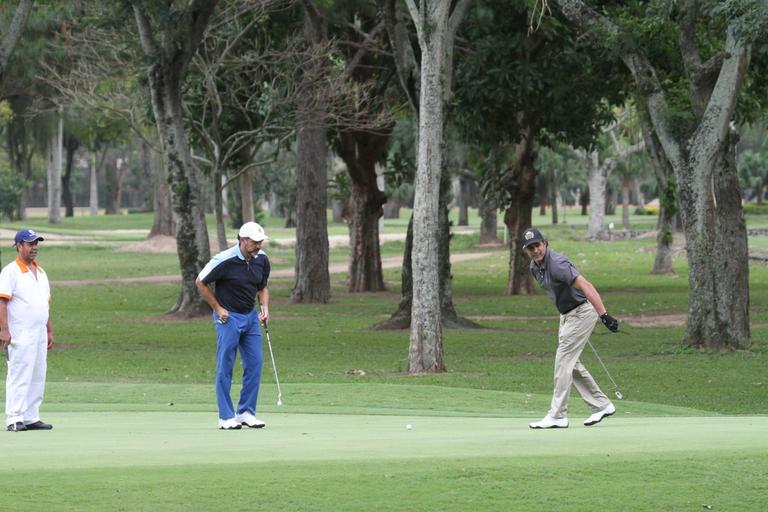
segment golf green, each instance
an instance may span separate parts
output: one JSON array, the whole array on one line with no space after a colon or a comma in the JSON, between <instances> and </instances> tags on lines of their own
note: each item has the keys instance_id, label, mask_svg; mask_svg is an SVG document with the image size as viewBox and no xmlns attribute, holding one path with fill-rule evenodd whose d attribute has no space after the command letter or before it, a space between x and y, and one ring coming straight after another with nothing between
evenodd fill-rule
<instances>
[{"instance_id":1,"label":"golf green","mask_svg":"<svg viewBox=\"0 0 768 512\"><path fill-rule=\"evenodd\" d=\"M266 429L216 430L216 415L209 412L50 412L45 418L56 425L52 432L5 433L1 442L0 499L16 509L75 510L218 510L220 504L266 510L532 510L547 506L562 510L589 510L595 505L607 510L663 510L698 509L711 503L739 506L739 510L760 510L768 464L768 417L629 417L618 414L591 428L574 421L568 429L530 430L526 423L535 418L324 414L268 412L260 416L268 423Z\"/></svg>"},{"instance_id":2,"label":"golf green","mask_svg":"<svg viewBox=\"0 0 768 512\"><path fill-rule=\"evenodd\" d=\"M3 465L0 473L38 469L42 457L48 469L200 464L249 463L257 455L259 461L298 461L545 456L624 456L709 451L733 452L768 451L768 417L608 418L598 425L587 428L573 420L569 429L530 430L525 418L491 418L302 414L270 413L261 417L267 422L267 428L232 431L217 431L215 414L190 412L72 413L59 412L46 417L56 425L51 432L6 433L3 442Z\"/></svg>"}]
</instances>

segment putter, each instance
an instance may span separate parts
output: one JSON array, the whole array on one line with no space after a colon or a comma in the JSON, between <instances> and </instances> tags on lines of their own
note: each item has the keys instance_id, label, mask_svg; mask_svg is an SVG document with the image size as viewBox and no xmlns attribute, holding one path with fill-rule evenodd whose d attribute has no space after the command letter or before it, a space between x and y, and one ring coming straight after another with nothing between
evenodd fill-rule
<instances>
[{"instance_id":1,"label":"putter","mask_svg":"<svg viewBox=\"0 0 768 512\"><path fill-rule=\"evenodd\" d=\"M283 406L281 389L279 380L272 348L270 338L267 321L265 320L261 323L263 323L266 335L267 342L271 360L273 370L276 382L278 393L277 406ZM260 304L260 308L263 313L263 309Z\"/></svg>"},{"instance_id":2,"label":"putter","mask_svg":"<svg viewBox=\"0 0 768 512\"><path fill-rule=\"evenodd\" d=\"M606 374L607 374L615 389L615 395L619 400L623 400L623 395L619 389L619 388L615 381L612 377L596 350L588 338L587 342Z\"/></svg>"}]
</instances>

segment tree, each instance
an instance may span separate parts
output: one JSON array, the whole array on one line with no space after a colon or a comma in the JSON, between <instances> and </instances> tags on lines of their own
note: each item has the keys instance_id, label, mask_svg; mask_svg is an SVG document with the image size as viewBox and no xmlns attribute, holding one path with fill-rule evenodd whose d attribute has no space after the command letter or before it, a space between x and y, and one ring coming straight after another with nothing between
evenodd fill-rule
<instances>
[{"instance_id":1,"label":"tree","mask_svg":"<svg viewBox=\"0 0 768 512\"><path fill-rule=\"evenodd\" d=\"M386 151L395 124L390 113L396 106L389 93L395 64L386 50L385 24L377 16L375 4L360 1L339 7L333 27L338 39L337 46L346 59L344 73L362 93L364 101L348 102L349 109L370 113L369 118L360 120L358 116L346 115L350 122L340 122L334 144L337 153L344 161L350 181L349 195L344 212L349 227L350 241L349 292L381 291L385 289L381 261L379 234L379 223L387 197L379 187L377 168L384 161Z\"/></svg>"},{"instance_id":2,"label":"tree","mask_svg":"<svg viewBox=\"0 0 768 512\"><path fill-rule=\"evenodd\" d=\"M192 163L184 125L182 88L189 64L204 36L205 31L218 0L190 0L183 8L173 3L159 3L146 0L130 0L147 65L146 69L150 90L152 107L161 141L172 197L172 206L176 227L176 239L182 279L180 295L172 312L186 316L200 314L207 310L207 305L199 296L195 284L196 276L210 258L210 248L199 177Z\"/></svg>"},{"instance_id":3,"label":"tree","mask_svg":"<svg viewBox=\"0 0 768 512\"><path fill-rule=\"evenodd\" d=\"M756 152L752 150L745 150L739 157L739 175L742 187L750 191L752 198L753 196L758 204L762 204L764 200L765 190L768 185L768 159L763 152Z\"/></svg>"},{"instance_id":4,"label":"tree","mask_svg":"<svg viewBox=\"0 0 768 512\"><path fill-rule=\"evenodd\" d=\"M266 162L258 162L256 156L265 141L286 138L294 133L293 117L288 110L288 104L294 99L290 97L295 85L286 74L292 50L287 40L297 18L290 9L287 21L281 16L285 2L273 0L261 2L239 0L227 2L212 24L216 28L208 33L191 64L185 107L191 126L191 141L202 151L195 159L205 170L212 184L218 243L222 250L227 247L224 218L224 190L233 183L238 183L240 192L240 215L235 215L239 224L254 220L254 168Z\"/></svg>"},{"instance_id":5,"label":"tree","mask_svg":"<svg viewBox=\"0 0 768 512\"><path fill-rule=\"evenodd\" d=\"M64 133L63 124L63 109L59 108L56 116L54 119L55 127L49 131L49 138L46 146L47 168L48 210L48 222L51 224L61 224L61 215L60 211L62 192L62 171L63 137Z\"/></svg>"},{"instance_id":6,"label":"tree","mask_svg":"<svg viewBox=\"0 0 768 512\"><path fill-rule=\"evenodd\" d=\"M611 143L608 151L595 148L589 151L576 149L576 153L587 175L591 208L588 224L587 238L591 240L600 240L607 239L604 223L606 208L606 191L609 175L618 165L624 163L633 154L644 148L644 141L629 145L616 134L620 127L619 121L606 129L606 134L610 139Z\"/></svg>"},{"instance_id":7,"label":"tree","mask_svg":"<svg viewBox=\"0 0 768 512\"><path fill-rule=\"evenodd\" d=\"M4 78L6 69L17 44L21 37L26 23L33 8L34 0L20 0L8 27L5 31L0 42L0 84Z\"/></svg>"},{"instance_id":8,"label":"tree","mask_svg":"<svg viewBox=\"0 0 768 512\"><path fill-rule=\"evenodd\" d=\"M394 187L389 196L399 203L406 204L415 200L415 187L410 184L417 169L417 148L412 148L413 140L417 147L421 138L413 136L415 129L407 132L413 118L418 124L420 108L421 65L419 59L423 53L419 50L416 35L412 33L409 14L402 12L396 0L378 0L378 4L385 21L388 36L394 57L397 76L413 115L401 117L395 129L395 135L387 162L390 177L386 180ZM458 316L452 300L452 282L450 258L450 223L448 219L448 195L450 188L446 173L442 173L438 204L440 210L437 237L438 276L441 311L440 320L443 327L463 326L468 327L478 327L476 323ZM414 245L413 214L406 237L401 276L401 299L396 310L387 320L376 325L375 329L404 329L412 327L413 297L412 249ZM401 134L397 134L399 126Z\"/></svg>"},{"instance_id":9,"label":"tree","mask_svg":"<svg viewBox=\"0 0 768 512\"><path fill-rule=\"evenodd\" d=\"M638 101L645 107L661 147L675 174L682 223L685 232L689 270L689 311L685 342L693 346L715 349L734 349L745 346L750 336L747 238L735 162L736 135L731 128L749 64L750 49L756 37L768 24L768 10L764 3L738 0L715 3L699 0L671 3L659 12L648 12L659 4L621 6L618 13L599 12L582 0L558 0L565 16L584 31L612 45L634 78L638 89ZM650 30L662 34L676 34L679 44L676 55L657 46L646 47L654 38L643 32ZM642 23L655 14L654 23ZM722 279L723 269L727 269L728 279Z\"/></svg>"},{"instance_id":10,"label":"tree","mask_svg":"<svg viewBox=\"0 0 768 512\"><path fill-rule=\"evenodd\" d=\"M296 255L294 284L290 299L292 303L326 303L330 300L329 251L326 210L327 198L327 102L319 90L322 86L327 62L324 53L316 51L327 41L327 29L325 20L317 5L311 0L305 0L305 15L303 32L306 46L301 67L299 90L297 94L297 150Z\"/></svg>"},{"instance_id":11,"label":"tree","mask_svg":"<svg viewBox=\"0 0 768 512\"><path fill-rule=\"evenodd\" d=\"M560 15L547 16L536 29L531 31L530 21L532 14L527 1L477 0L462 30L462 41L466 41L457 74L454 112L465 139L488 148L489 163L482 187L484 197L504 211L504 220L509 236L509 272L505 294L530 294L533 289L528 259L523 253L520 241L523 231L531 225L537 175L537 146L549 146L565 140L578 147L590 147L603 126L612 121L609 105L622 103L625 74L616 61L599 48L581 41Z\"/></svg>"},{"instance_id":12,"label":"tree","mask_svg":"<svg viewBox=\"0 0 768 512\"><path fill-rule=\"evenodd\" d=\"M413 0L407 0L407 6L415 26L421 51L419 101L419 143L414 202L412 266L413 272L413 297L409 359L409 372L444 372L440 285L438 259L440 213L439 208L441 179L443 168L443 151L446 101L451 92L451 78L453 71L453 46L456 32L468 8L469 0L460 0L452 7L450 2L422 0L417 7Z\"/></svg>"}]
</instances>

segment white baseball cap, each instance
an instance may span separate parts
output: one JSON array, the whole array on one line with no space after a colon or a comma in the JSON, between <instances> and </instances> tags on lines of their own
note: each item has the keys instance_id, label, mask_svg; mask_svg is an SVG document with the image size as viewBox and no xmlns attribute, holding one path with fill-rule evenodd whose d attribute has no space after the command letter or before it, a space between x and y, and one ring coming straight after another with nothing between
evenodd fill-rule
<instances>
[{"instance_id":1,"label":"white baseball cap","mask_svg":"<svg viewBox=\"0 0 768 512\"><path fill-rule=\"evenodd\" d=\"M259 242L268 239L268 238L262 226L257 223L253 222L245 222L240 229L238 234L240 238L248 238L256 242Z\"/></svg>"}]
</instances>

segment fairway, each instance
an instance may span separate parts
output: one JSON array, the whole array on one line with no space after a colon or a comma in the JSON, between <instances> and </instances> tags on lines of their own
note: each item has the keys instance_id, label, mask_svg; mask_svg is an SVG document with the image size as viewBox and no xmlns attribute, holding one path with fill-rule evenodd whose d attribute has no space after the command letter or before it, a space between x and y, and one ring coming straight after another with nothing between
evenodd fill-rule
<instances>
[{"instance_id":1,"label":"fairway","mask_svg":"<svg viewBox=\"0 0 768 512\"><path fill-rule=\"evenodd\" d=\"M585 427L574 416L568 429L538 431L527 428L528 421L536 418L349 414L310 414L271 411L260 415L269 425L261 430L220 431L215 428L215 413L191 411L65 412L58 407L46 417L56 425L53 431L3 435L1 473L3 504L14 503L14 509L69 510L215 510L223 497L238 506L274 510L531 510L554 505L553 496L571 495L570 502L557 505L557 510L591 510L597 503L609 510L693 510L715 503L718 510L761 510L764 502L768 459L768 417L694 416L635 417L622 412L594 427ZM719 474L711 469L716 460L719 468L739 468L734 474ZM627 507L626 492L636 493L637 507ZM603 497L584 492L583 488L606 489Z\"/></svg>"}]
</instances>

